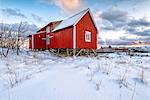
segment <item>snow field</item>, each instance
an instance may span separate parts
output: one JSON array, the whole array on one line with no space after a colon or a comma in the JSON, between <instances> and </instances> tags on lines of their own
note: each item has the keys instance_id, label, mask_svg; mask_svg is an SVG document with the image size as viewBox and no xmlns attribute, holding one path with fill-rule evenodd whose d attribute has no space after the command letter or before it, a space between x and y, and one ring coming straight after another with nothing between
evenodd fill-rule
<instances>
[{"instance_id":1,"label":"snow field","mask_svg":"<svg viewBox=\"0 0 150 100\"><path fill-rule=\"evenodd\" d=\"M78 57L74 58L70 57L61 58L51 55L47 52L27 52L23 51L20 56L13 54L9 56L11 57L5 58L0 58L0 100L51 100L49 99L56 100L115 100L150 100L150 57L139 57L135 56L131 57L123 53L119 54L101 54L97 57Z\"/></svg>"}]
</instances>

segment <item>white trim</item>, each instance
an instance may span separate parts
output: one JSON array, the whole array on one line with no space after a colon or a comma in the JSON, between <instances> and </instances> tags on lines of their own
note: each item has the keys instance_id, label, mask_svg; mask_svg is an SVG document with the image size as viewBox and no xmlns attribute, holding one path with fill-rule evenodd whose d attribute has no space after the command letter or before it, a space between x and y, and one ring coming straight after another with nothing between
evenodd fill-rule
<instances>
[{"instance_id":1,"label":"white trim","mask_svg":"<svg viewBox=\"0 0 150 100\"><path fill-rule=\"evenodd\" d=\"M42 38L42 40L46 40L46 38Z\"/></svg>"},{"instance_id":2,"label":"white trim","mask_svg":"<svg viewBox=\"0 0 150 100\"><path fill-rule=\"evenodd\" d=\"M92 15L90 10L89 9L89 7L86 12L82 15L80 19L76 22L75 22L74 26L75 25L84 17L82 16L86 16L84 15L89 11L89 13L91 17L95 27L98 32L96 25L96 23Z\"/></svg>"},{"instance_id":3,"label":"white trim","mask_svg":"<svg viewBox=\"0 0 150 100\"><path fill-rule=\"evenodd\" d=\"M80 17L81 18L77 20L74 24L75 26L83 17L89 10L89 7L86 12Z\"/></svg>"},{"instance_id":4,"label":"white trim","mask_svg":"<svg viewBox=\"0 0 150 100\"><path fill-rule=\"evenodd\" d=\"M90 8L86 9L78 13L77 13L70 17L66 19L65 20L66 20L81 13L84 11L84 14L76 21L72 24L68 26L61 28L56 30L56 29L64 20L62 22L56 27L51 31L53 32L58 31L58 30L66 28L70 26L75 26L81 19L89 10L89 9Z\"/></svg>"},{"instance_id":5,"label":"white trim","mask_svg":"<svg viewBox=\"0 0 150 100\"><path fill-rule=\"evenodd\" d=\"M32 38L32 51L34 48L34 36L33 34L31 40Z\"/></svg>"},{"instance_id":6,"label":"white trim","mask_svg":"<svg viewBox=\"0 0 150 100\"><path fill-rule=\"evenodd\" d=\"M53 38L55 36L49 36L49 38ZM42 38L42 40L46 40L46 38Z\"/></svg>"},{"instance_id":7,"label":"white trim","mask_svg":"<svg viewBox=\"0 0 150 100\"><path fill-rule=\"evenodd\" d=\"M46 33L50 33L51 28L49 27L51 26L47 26L46 29Z\"/></svg>"},{"instance_id":8,"label":"white trim","mask_svg":"<svg viewBox=\"0 0 150 100\"><path fill-rule=\"evenodd\" d=\"M83 17L84 15L85 17L85 15L89 10L89 13L93 22L96 29L98 31L95 20L94 19L89 8L87 9L86 9L76 14L82 13L81 12L85 11L83 15L74 23L71 25L70 26L71 26L75 26ZM63 29L69 27L69 26L63 27L64 28L57 29L56 31L56 29L64 20L61 22L60 23L60 24L52 30L52 32L59 31L57 30ZM76 15L75 13L74 17ZM69 16L68 20L70 18ZM67 20L66 18L65 20ZM97 31L97 33L98 33L98 32Z\"/></svg>"},{"instance_id":9,"label":"white trim","mask_svg":"<svg viewBox=\"0 0 150 100\"><path fill-rule=\"evenodd\" d=\"M96 23L92 14L90 10L89 9L89 13L95 26L96 30L98 31L96 24ZM97 31L97 33L98 33L98 32Z\"/></svg>"},{"instance_id":10,"label":"white trim","mask_svg":"<svg viewBox=\"0 0 150 100\"><path fill-rule=\"evenodd\" d=\"M41 32L37 32L37 34L44 33L47 31L39 31Z\"/></svg>"},{"instance_id":11,"label":"white trim","mask_svg":"<svg viewBox=\"0 0 150 100\"><path fill-rule=\"evenodd\" d=\"M74 24L73 29L73 47L75 50L76 46L76 26Z\"/></svg>"}]
</instances>

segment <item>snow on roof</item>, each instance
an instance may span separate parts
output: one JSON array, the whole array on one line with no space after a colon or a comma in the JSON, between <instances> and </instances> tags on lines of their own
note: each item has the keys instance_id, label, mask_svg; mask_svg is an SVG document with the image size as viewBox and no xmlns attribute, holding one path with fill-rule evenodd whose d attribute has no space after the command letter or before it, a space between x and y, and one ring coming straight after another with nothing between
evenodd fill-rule
<instances>
[{"instance_id":1,"label":"snow on roof","mask_svg":"<svg viewBox=\"0 0 150 100\"><path fill-rule=\"evenodd\" d=\"M88 11L89 11L89 9L85 9L87 10L84 10L66 19L61 22L53 31L53 32L59 30L73 25L82 18L84 14Z\"/></svg>"}]
</instances>

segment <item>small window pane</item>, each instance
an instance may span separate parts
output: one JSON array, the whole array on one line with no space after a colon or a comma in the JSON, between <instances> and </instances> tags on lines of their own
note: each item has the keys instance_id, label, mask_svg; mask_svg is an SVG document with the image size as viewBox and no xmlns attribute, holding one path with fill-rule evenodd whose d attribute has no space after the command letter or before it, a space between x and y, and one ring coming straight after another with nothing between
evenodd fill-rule
<instances>
[{"instance_id":1,"label":"small window pane","mask_svg":"<svg viewBox=\"0 0 150 100\"><path fill-rule=\"evenodd\" d=\"M85 31L85 41L87 42L91 42L91 32L87 31Z\"/></svg>"}]
</instances>

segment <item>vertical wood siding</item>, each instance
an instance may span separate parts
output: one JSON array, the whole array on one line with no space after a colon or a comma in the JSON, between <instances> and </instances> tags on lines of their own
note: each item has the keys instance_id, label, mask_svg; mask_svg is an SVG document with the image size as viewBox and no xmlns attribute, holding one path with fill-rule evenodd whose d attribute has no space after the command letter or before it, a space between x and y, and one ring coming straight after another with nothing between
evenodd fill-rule
<instances>
[{"instance_id":1,"label":"vertical wood siding","mask_svg":"<svg viewBox=\"0 0 150 100\"><path fill-rule=\"evenodd\" d=\"M77 41L76 46L78 48L93 49L95 49L97 48L97 30L91 17L89 12L85 14L85 17L84 15L78 23L77 22L76 29L76 43ZM85 31L90 31L92 35L91 36L91 42L86 42L85 39Z\"/></svg>"},{"instance_id":2,"label":"vertical wood siding","mask_svg":"<svg viewBox=\"0 0 150 100\"><path fill-rule=\"evenodd\" d=\"M49 33L51 34L49 35L53 37L50 39L50 43L49 48L73 48L73 27L74 26L70 27L57 31L53 33Z\"/></svg>"},{"instance_id":3,"label":"vertical wood siding","mask_svg":"<svg viewBox=\"0 0 150 100\"><path fill-rule=\"evenodd\" d=\"M39 34L35 34L34 37L34 49L45 49L46 47L46 41L41 38L45 38L46 36L46 34L45 33L41 33Z\"/></svg>"}]
</instances>

